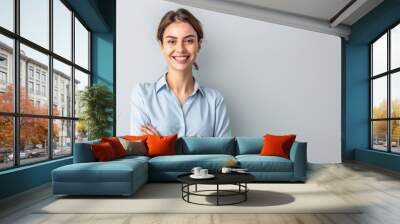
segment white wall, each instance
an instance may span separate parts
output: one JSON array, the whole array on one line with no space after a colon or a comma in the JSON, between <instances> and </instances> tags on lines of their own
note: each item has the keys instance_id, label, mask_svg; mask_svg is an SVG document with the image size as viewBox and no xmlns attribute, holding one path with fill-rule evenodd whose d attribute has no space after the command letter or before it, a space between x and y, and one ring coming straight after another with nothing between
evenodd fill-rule
<instances>
[{"instance_id":1,"label":"white wall","mask_svg":"<svg viewBox=\"0 0 400 224\"><path fill-rule=\"evenodd\" d=\"M224 95L231 121L232 135L237 136L260 136L266 133L278 134L297 133L297 141L308 141L308 158L311 163L333 163L341 161L341 147L340 142L341 128L341 43L340 38L332 36L249 19L185 6L203 23L205 37L198 61L200 72L196 76L202 85L216 88ZM129 134L129 97L132 89L138 82L152 82L165 73L167 67L161 54L155 36L159 21L164 13L184 6L159 0L137 1L117 0L117 75L116 79L117 91L117 135Z\"/></svg>"}]
</instances>

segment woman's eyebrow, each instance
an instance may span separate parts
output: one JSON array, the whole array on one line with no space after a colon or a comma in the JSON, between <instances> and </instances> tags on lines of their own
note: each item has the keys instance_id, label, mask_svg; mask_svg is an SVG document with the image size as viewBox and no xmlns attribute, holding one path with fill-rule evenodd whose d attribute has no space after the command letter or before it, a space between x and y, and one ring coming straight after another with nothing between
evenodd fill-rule
<instances>
[{"instance_id":1,"label":"woman's eyebrow","mask_svg":"<svg viewBox=\"0 0 400 224\"><path fill-rule=\"evenodd\" d=\"M185 36L183 39L195 37L195 35L194 34L190 34L190 35ZM172 36L168 35L170 36L166 36L165 38L178 39L178 37Z\"/></svg>"},{"instance_id":2,"label":"woman's eyebrow","mask_svg":"<svg viewBox=\"0 0 400 224\"><path fill-rule=\"evenodd\" d=\"M190 35L188 35L184 37L184 39L194 37L196 36L192 34Z\"/></svg>"}]
</instances>

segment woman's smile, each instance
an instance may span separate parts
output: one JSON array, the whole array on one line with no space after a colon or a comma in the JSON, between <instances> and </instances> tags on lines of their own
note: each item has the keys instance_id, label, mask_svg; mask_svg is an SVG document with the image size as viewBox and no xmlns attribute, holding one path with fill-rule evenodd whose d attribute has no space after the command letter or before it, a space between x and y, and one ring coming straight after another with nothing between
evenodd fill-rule
<instances>
[{"instance_id":1,"label":"woman's smile","mask_svg":"<svg viewBox=\"0 0 400 224\"><path fill-rule=\"evenodd\" d=\"M173 56L171 57L175 60L174 61L180 64L186 64L189 60L190 56Z\"/></svg>"}]
</instances>

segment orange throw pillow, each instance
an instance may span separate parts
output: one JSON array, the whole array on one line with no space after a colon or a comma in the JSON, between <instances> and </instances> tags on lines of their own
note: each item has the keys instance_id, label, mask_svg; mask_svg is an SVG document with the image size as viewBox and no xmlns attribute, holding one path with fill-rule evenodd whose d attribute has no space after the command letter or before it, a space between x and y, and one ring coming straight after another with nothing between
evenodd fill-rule
<instances>
[{"instance_id":1,"label":"orange throw pillow","mask_svg":"<svg viewBox=\"0 0 400 224\"><path fill-rule=\"evenodd\" d=\"M260 153L260 155L265 156L278 156L283 157L287 159L290 159L290 150L293 143L295 141L296 135L292 135L276 136L267 134L265 135L264 136L264 144L262 149Z\"/></svg>"},{"instance_id":2,"label":"orange throw pillow","mask_svg":"<svg viewBox=\"0 0 400 224\"><path fill-rule=\"evenodd\" d=\"M126 151L123 146L120 142L118 138L114 137L103 137L102 139L101 137L101 142L108 142L112 147L114 151L117 158L125 157L126 155Z\"/></svg>"},{"instance_id":3,"label":"orange throw pillow","mask_svg":"<svg viewBox=\"0 0 400 224\"><path fill-rule=\"evenodd\" d=\"M176 145L177 135L167 136L163 136L149 135L146 140L148 148L148 156L155 157L153 156L170 155L175 155L176 153Z\"/></svg>"},{"instance_id":4,"label":"orange throw pillow","mask_svg":"<svg viewBox=\"0 0 400 224\"><path fill-rule=\"evenodd\" d=\"M107 161L112 160L117 158L115 152L110 143L106 142L104 142L97 144L93 144L91 145L91 149L96 159L96 160L101 162L103 161Z\"/></svg>"},{"instance_id":5,"label":"orange throw pillow","mask_svg":"<svg viewBox=\"0 0 400 224\"><path fill-rule=\"evenodd\" d=\"M147 135L138 136L134 136L126 135L123 137L127 140L134 141L140 140L145 142L148 137Z\"/></svg>"}]
</instances>

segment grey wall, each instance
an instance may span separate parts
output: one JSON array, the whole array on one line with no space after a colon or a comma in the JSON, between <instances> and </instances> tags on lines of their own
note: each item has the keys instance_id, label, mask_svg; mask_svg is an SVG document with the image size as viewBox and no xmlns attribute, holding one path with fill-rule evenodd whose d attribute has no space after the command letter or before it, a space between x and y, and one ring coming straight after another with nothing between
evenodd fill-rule
<instances>
[{"instance_id":1,"label":"grey wall","mask_svg":"<svg viewBox=\"0 0 400 224\"><path fill-rule=\"evenodd\" d=\"M185 6L203 23L205 38L198 60L200 71L195 73L196 78L204 85L218 89L224 95L231 121L232 134L236 136L260 136L266 133L279 134L296 133L298 141L308 141L308 157L310 162L321 163L333 163L341 161L340 135L341 113L341 38L328 35L210 11ZM159 20L166 11L184 6L159 0L138 1L121 0L117 2L117 65L116 69L117 101L117 135L129 134L129 97L133 87L140 82L153 82L165 72L167 67L161 54L155 35Z\"/></svg>"}]
</instances>

